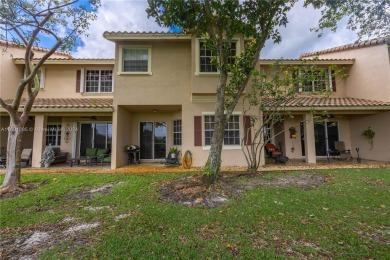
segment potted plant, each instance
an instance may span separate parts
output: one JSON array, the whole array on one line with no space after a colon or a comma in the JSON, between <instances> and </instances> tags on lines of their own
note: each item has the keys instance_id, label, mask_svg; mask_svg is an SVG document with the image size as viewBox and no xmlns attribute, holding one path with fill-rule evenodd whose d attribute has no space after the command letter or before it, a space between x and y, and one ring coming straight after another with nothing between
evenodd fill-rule
<instances>
[{"instance_id":1,"label":"potted plant","mask_svg":"<svg viewBox=\"0 0 390 260\"><path fill-rule=\"evenodd\" d=\"M290 138L296 138L296 128L293 126L289 128L290 136Z\"/></svg>"},{"instance_id":2,"label":"potted plant","mask_svg":"<svg viewBox=\"0 0 390 260\"><path fill-rule=\"evenodd\" d=\"M364 131L363 131L362 135L367 139L371 147L370 148L371 151L373 148L373 143L375 135L375 132L370 128L372 127L367 127L369 128Z\"/></svg>"},{"instance_id":3,"label":"potted plant","mask_svg":"<svg viewBox=\"0 0 390 260\"><path fill-rule=\"evenodd\" d=\"M40 163L43 163L45 168L48 168L53 161L54 163L55 157L55 153L52 147L50 146L46 146L42 154Z\"/></svg>"},{"instance_id":4,"label":"potted plant","mask_svg":"<svg viewBox=\"0 0 390 260\"><path fill-rule=\"evenodd\" d=\"M176 147L172 147L169 149L169 153L171 157L172 158L176 158L177 153L178 155L178 149Z\"/></svg>"}]
</instances>

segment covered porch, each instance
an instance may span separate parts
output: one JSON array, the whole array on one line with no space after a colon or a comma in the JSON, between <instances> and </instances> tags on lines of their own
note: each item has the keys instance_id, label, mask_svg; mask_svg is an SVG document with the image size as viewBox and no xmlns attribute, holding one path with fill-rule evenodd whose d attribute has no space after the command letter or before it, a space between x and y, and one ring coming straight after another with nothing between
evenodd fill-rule
<instances>
[{"instance_id":1,"label":"covered porch","mask_svg":"<svg viewBox=\"0 0 390 260\"><path fill-rule=\"evenodd\" d=\"M167 156L170 148L174 147L181 151L182 141L182 105L118 105L113 114L113 134L112 159L111 168L114 169L127 165L129 156L125 149L126 145L131 145L139 147L139 155L141 163L157 163Z\"/></svg>"},{"instance_id":2,"label":"covered porch","mask_svg":"<svg viewBox=\"0 0 390 260\"><path fill-rule=\"evenodd\" d=\"M91 147L111 149L112 137L112 99L107 98L97 99L91 99L87 98L81 99L41 99L37 98L34 104L23 135L22 149L32 149L32 153L30 162L30 166L35 167L41 167L41 155L45 147L51 145L55 151L61 153L61 160L56 160L55 163L62 163L66 162L70 159L85 154L85 149ZM1 108L0 113L1 119L0 124L1 130L1 141L0 146L6 149L7 145L9 118L8 114ZM21 102L20 111L22 111L25 101Z\"/></svg>"},{"instance_id":3,"label":"covered porch","mask_svg":"<svg viewBox=\"0 0 390 260\"><path fill-rule=\"evenodd\" d=\"M291 101L286 104L286 110L290 111L289 116L285 116L285 120L271 127L266 134L272 136L271 142L288 157L292 160L305 161L306 163L313 164L328 160L329 154L335 151L335 142L343 142L346 149L350 150L352 157L356 159L358 156L364 160L368 160L390 162L390 104L381 102L350 98L302 98ZM369 128L376 132L373 148L362 134L362 133Z\"/></svg>"}]
</instances>

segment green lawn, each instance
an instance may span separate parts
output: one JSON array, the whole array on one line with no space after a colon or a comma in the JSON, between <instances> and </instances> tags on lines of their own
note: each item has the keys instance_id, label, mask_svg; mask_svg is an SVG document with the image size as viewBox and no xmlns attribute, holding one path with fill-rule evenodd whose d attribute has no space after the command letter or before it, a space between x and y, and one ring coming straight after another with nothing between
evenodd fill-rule
<instances>
[{"instance_id":1,"label":"green lawn","mask_svg":"<svg viewBox=\"0 0 390 260\"><path fill-rule=\"evenodd\" d=\"M145 259L178 258L182 259L235 258L251 259L256 258L283 259L287 257L296 258L379 259L390 259L390 168L379 169L344 169L315 171L327 176L330 181L314 189L262 187L247 191L239 197L235 197L221 207L210 209L169 204L160 202L158 193L159 183L188 174L71 174L67 175L55 174L32 174L23 176L23 182L49 181L49 183L37 189L24 193L17 197L0 200L0 241L9 240L39 230L49 232L52 226L59 241L54 246L40 252L40 259L89 259L93 258L106 259L118 259L141 258ZM111 194L101 194L92 198L75 198L75 194L108 184L109 183L124 182L114 187ZM99 222L101 226L70 236L61 236L62 231L75 224ZM84 208L89 206L94 207L109 206L97 211L89 211ZM114 217L123 214L130 214L126 217L116 221ZM67 217L77 218L67 223L60 222ZM265 177L269 178L280 173L267 173Z\"/></svg>"}]
</instances>

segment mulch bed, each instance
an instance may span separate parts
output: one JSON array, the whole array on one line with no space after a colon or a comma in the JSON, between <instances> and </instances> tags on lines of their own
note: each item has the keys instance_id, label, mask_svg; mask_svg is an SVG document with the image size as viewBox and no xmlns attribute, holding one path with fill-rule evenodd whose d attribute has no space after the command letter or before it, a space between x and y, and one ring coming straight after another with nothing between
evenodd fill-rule
<instances>
[{"instance_id":1,"label":"mulch bed","mask_svg":"<svg viewBox=\"0 0 390 260\"><path fill-rule=\"evenodd\" d=\"M313 172L303 172L299 175L282 175L270 179L263 176L262 174L252 175L241 173L221 173L217 182L211 185L205 184L202 175L198 175L190 176L163 183L160 191L161 201L189 206L201 205L208 208L212 208L220 206L228 201L231 197L236 196L247 190L262 187L278 187L282 188L295 187L306 189L314 188L326 182L327 180L326 176Z\"/></svg>"}]
</instances>

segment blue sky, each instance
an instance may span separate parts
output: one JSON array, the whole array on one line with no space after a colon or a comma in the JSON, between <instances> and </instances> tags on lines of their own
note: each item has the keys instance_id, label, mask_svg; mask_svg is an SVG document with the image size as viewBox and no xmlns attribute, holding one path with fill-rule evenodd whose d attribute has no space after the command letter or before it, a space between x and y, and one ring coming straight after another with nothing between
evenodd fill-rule
<instances>
[{"instance_id":1,"label":"blue sky","mask_svg":"<svg viewBox=\"0 0 390 260\"><path fill-rule=\"evenodd\" d=\"M166 31L169 29L159 27L152 18L148 19L145 10L147 7L147 1L123 0L102 0L102 5L97 12L98 18L91 25L89 31L89 36L82 36L81 39L74 48L72 53L74 57L81 58L114 58L114 44L104 39L102 35L104 31ZM300 0L288 15L289 23L286 28L280 28L282 35L282 42L279 44L274 44L269 40L261 54L261 58L298 58L300 53L314 51L351 43L357 39L356 33L347 30L345 21L341 22L339 28L336 33L327 30L319 39L317 34L309 29L315 26L320 16L320 11L309 8L304 8L301 0ZM42 42L42 46L48 43Z\"/></svg>"}]
</instances>

